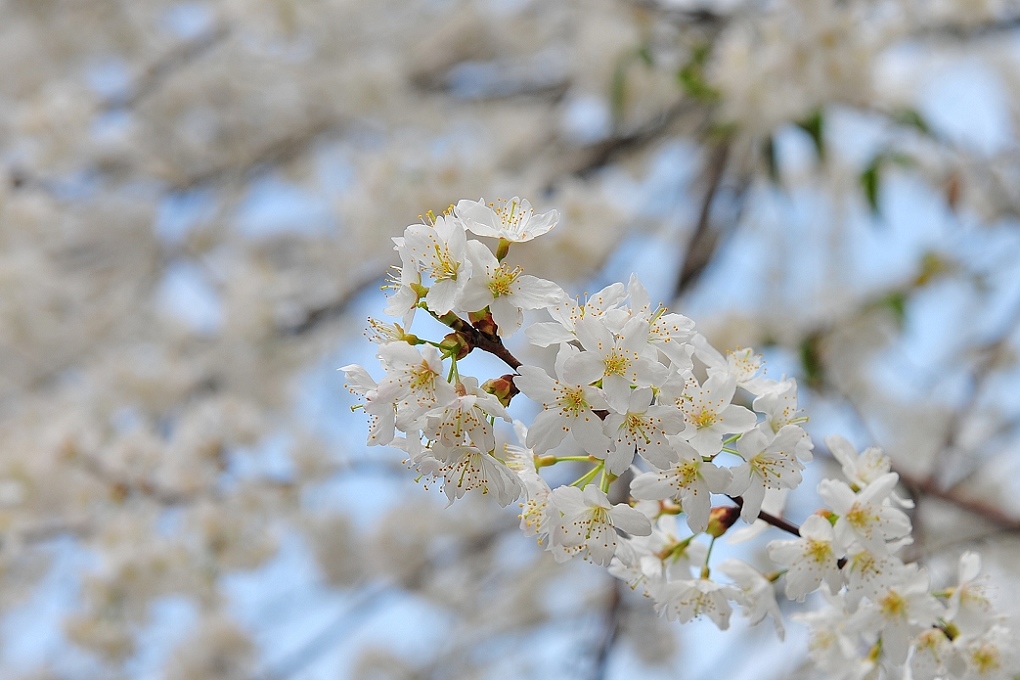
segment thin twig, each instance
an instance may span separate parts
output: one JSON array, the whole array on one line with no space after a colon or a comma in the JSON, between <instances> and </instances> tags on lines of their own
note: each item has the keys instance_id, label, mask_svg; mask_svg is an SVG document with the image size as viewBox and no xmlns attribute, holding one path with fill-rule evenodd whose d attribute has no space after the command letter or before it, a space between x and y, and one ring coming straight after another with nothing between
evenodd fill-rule
<instances>
[{"instance_id":1,"label":"thin twig","mask_svg":"<svg viewBox=\"0 0 1020 680\"><path fill-rule=\"evenodd\" d=\"M959 487L943 488L930 479L920 479L898 470L901 483L926 495L949 503L960 509L979 516L1007 532L1020 532L1020 518L1004 511L1000 505L987 502L986 500L969 496L962 493Z\"/></svg>"},{"instance_id":2,"label":"thin twig","mask_svg":"<svg viewBox=\"0 0 1020 680\"><path fill-rule=\"evenodd\" d=\"M978 38L993 37L1020 29L1020 14L1008 17L980 22L964 24L945 24L924 26L913 35L917 38L971 40Z\"/></svg>"},{"instance_id":3,"label":"thin twig","mask_svg":"<svg viewBox=\"0 0 1020 680\"><path fill-rule=\"evenodd\" d=\"M303 129L292 132L268 143L253 153L249 158L239 162L231 160L217 166L213 166L171 182L171 188L176 191L181 191L204 185L215 183L233 177L246 179L256 175L267 168L283 164L298 157L323 136L338 129L344 121L325 117L311 122Z\"/></svg>"},{"instance_id":4,"label":"thin twig","mask_svg":"<svg viewBox=\"0 0 1020 680\"><path fill-rule=\"evenodd\" d=\"M279 327L278 332L285 336L299 336L311 333L329 322L337 320L346 312L354 299L379 280L378 276L373 274L364 277L335 299L317 307L308 310L303 318L290 324Z\"/></svg>"},{"instance_id":5,"label":"thin twig","mask_svg":"<svg viewBox=\"0 0 1020 680\"><path fill-rule=\"evenodd\" d=\"M798 526L784 519L760 509L758 514L758 518L775 527L799 537L801 536L800 531ZM728 496L738 507L743 508L744 502L741 496Z\"/></svg>"},{"instance_id":6,"label":"thin twig","mask_svg":"<svg viewBox=\"0 0 1020 680\"><path fill-rule=\"evenodd\" d=\"M714 200L722 180L728 160L730 147L729 142L723 142L715 147L710 156L706 171L707 183L695 229L688 242L680 274L674 289L674 298L680 298L695 280L699 277L714 258L719 240L717 231L711 229L711 211Z\"/></svg>"},{"instance_id":7,"label":"thin twig","mask_svg":"<svg viewBox=\"0 0 1020 680\"><path fill-rule=\"evenodd\" d=\"M672 106L650 122L629 132L621 133L583 150L580 159L570 164L564 174L572 174L583 179L589 177L621 156L642 150L661 138L671 125L684 115L697 109L699 105L691 100L683 99Z\"/></svg>"},{"instance_id":8,"label":"thin twig","mask_svg":"<svg viewBox=\"0 0 1020 680\"><path fill-rule=\"evenodd\" d=\"M620 633L620 624L624 604L622 588L624 583L615 577L612 581L612 587L606 608L604 633L595 652L591 680L606 680L608 669L608 665L614 647Z\"/></svg>"},{"instance_id":9,"label":"thin twig","mask_svg":"<svg viewBox=\"0 0 1020 680\"><path fill-rule=\"evenodd\" d=\"M135 106L139 101L153 93L173 74L204 55L229 37L232 31L229 25L220 25L195 38L175 47L148 66L138 78L131 89L122 95L111 97L103 103L103 109L107 111Z\"/></svg>"}]
</instances>

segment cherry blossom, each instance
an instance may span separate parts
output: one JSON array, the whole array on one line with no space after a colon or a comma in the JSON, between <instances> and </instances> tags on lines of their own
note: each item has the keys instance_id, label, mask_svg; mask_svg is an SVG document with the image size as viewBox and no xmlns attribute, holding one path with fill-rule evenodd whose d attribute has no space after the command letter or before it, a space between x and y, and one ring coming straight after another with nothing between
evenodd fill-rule
<instances>
[{"instance_id":1,"label":"cherry blossom","mask_svg":"<svg viewBox=\"0 0 1020 680\"><path fill-rule=\"evenodd\" d=\"M721 493L729 484L732 475L728 469L722 469L709 462L705 462L697 451L682 439L671 436L670 440L679 459L673 466L637 475L630 486L634 498L651 500L672 498L679 501L686 516L689 528L696 533L704 532L708 524L712 492Z\"/></svg>"},{"instance_id":2,"label":"cherry blossom","mask_svg":"<svg viewBox=\"0 0 1020 680\"><path fill-rule=\"evenodd\" d=\"M848 622L848 629L858 631L881 632L882 652L892 663L902 666L906 661L912 636L933 624L945 610L929 592L929 582L927 574L921 570L914 569L911 573L904 573L899 580L871 601L861 607Z\"/></svg>"},{"instance_id":3,"label":"cherry blossom","mask_svg":"<svg viewBox=\"0 0 1020 680\"><path fill-rule=\"evenodd\" d=\"M910 521L903 512L884 503L899 479L895 472L882 475L856 495L846 483L839 480L822 480L817 491L839 517L835 525L835 535L841 547L848 548L856 541L871 552L886 553L888 541L906 536L910 531Z\"/></svg>"},{"instance_id":4,"label":"cherry blossom","mask_svg":"<svg viewBox=\"0 0 1020 680\"><path fill-rule=\"evenodd\" d=\"M434 281L425 297L430 309L439 314L444 314L452 310L468 279L467 274L468 266L464 227L460 221L450 216L438 215L433 224L418 224L407 226L404 235L404 247Z\"/></svg>"},{"instance_id":5,"label":"cherry blossom","mask_svg":"<svg viewBox=\"0 0 1020 680\"><path fill-rule=\"evenodd\" d=\"M679 314L668 312L664 307L652 308L647 290L639 280L637 276L632 274L627 287L632 314L649 322L649 332L648 343L663 353L670 361L675 370L689 370L692 366L691 355L695 349L688 343L695 335L693 320Z\"/></svg>"},{"instance_id":6,"label":"cherry blossom","mask_svg":"<svg viewBox=\"0 0 1020 680\"><path fill-rule=\"evenodd\" d=\"M846 600L850 606L856 607L862 598L866 597L874 600L901 580L906 568L902 561L894 556L873 553L861 548L847 555L847 560L842 570L846 587Z\"/></svg>"},{"instance_id":7,"label":"cherry blossom","mask_svg":"<svg viewBox=\"0 0 1020 680\"><path fill-rule=\"evenodd\" d=\"M785 636L785 631L780 610L775 595L774 585L761 572L745 562L734 559L729 559L719 564L718 569L727 576L732 579L743 594L742 600L738 600L744 607L744 614L747 618L750 625L755 625L761 622L767 615L772 617L777 635L782 640Z\"/></svg>"},{"instance_id":8,"label":"cherry blossom","mask_svg":"<svg viewBox=\"0 0 1020 680\"><path fill-rule=\"evenodd\" d=\"M520 526L522 533L526 536L537 536L540 542L548 538L551 519L549 501L551 488L542 476L538 473L534 451L525 445L529 429L520 421L514 421L513 425L516 436L521 445L504 444L504 460L507 467L518 475L523 485L525 497L525 501L521 503Z\"/></svg>"},{"instance_id":9,"label":"cherry blossom","mask_svg":"<svg viewBox=\"0 0 1020 680\"><path fill-rule=\"evenodd\" d=\"M457 306L474 311L488 307L496 324L501 337L510 336L520 328L523 322L522 309L538 309L552 306L563 300L567 296L557 284L524 273L521 268L501 264L486 246L476 241L469 241L467 245L467 256L472 268L472 276L467 280Z\"/></svg>"},{"instance_id":10,"label":"cherry blossom","mask_svg":"<svg viewBox=\"0 0 1020 680\"><path fill-rule=\"evenodd\" d=\"M626 412L632 386L645 387L662 383L666 378L668 371L665 366L646 357L647 350L648 322L635 318L628 321L617 335L612 333L601 318L584 317L578 323L576 329L578 339L585 350L567 359L564 365L564 379L572 383L590 384L600 380L610 406L618 412Z\"/></svg>"},{"instance_id":11,"label":"cherry blossom","mask_svg":"<svg viewBox=\"0 0 1020 680\"><path fill-rule=\"evenodd\" d=\"M656 467L662 469L668 467L677 460L677 455L667 436L677 434L684 426L683 415L674 408L652 405L652 390L647 388L640 388L631 391L625 413L612 413L605 419L605 430L614 442L614 449L605 456L607 470L617 476L629 467L636 453Z\"/></svg>"},{"instance_id":12,"label":"cherry blossom","mask_svg":"<svg viewBox=\"0 0 1020 680\"><path fill-rule=\"evenodd\" d=\"M354 393L363 397L365 401L364 408L370 419L368 445L386 445L391 443L395 435L396 429L396 406L394 402L389 400L380 400L377 384L367 371L361 365L351 364L337 369L345 373L347 381L347 387Z\"/></svg>"},{"instance_id":13,"label":"cherry blossom","mask_svg":"<svg viewBox=\"0 0 1020 680\"><path fill-rule=\"evenodd\" d=\"M796 425L788 425L775 434L765 432L759 427L744 434L737 442L737 451L744 462L732 469L732 481L727 492L743 496L741 515L745 521L752 522L758 515L767 489L795 488L800 482L803 466L796 454L798 444L804 437L804 431Z\"/></svg>"},{"instance_id":14,"label":"cherry blossom","mask_svg":"<svg viewBox=\"0 0 1020 680\"><path fill-rule=\"evenodd\" d=\"M774 433L788 425L800 422L802 416L798 416L797 383L792 379L786 379L777 382L770 386L767 390L755 397L753 404L754 410L765 414L765 421Z\"/></svg>"},{"instance_id":15,"label":"cherry blossom","mask_svg":"<svg viewBox=\"0 0 1020 680\"><path fill-rule=\"evenodd\" d=\"M530 276L502 262L511 241L530 241L541 229L525 228L527 203L514 200L506 208L507 232L478 203L461 201L456 212L407 229L395 242L403 264L394 311L408 315L420 306L452 331L440 340L418 337L402 326L371 321L385 375L378 383L355 363L342 368L371 420L370 443L391 442L429 485L435 479L451 504L471 491L506 505L520 498L520 531L539 540L559 563L580 556L650 597L660 615L683 623L704 616L726 629L736 604L752 626L772 615L780 638L785 632L775 596L775 583L782 577L787 598L798 601L820 589L825 608L795 618L811 627L811 654L828 678L873 678L882 670L896 675L909 662L914 677L996 677L1015 665L1002 620L995 615L977 577L981 562L973 552L962 555L958 585L933 592L925 570L904 563L896 553L911 541L911 523L893 492L899 478L880 449L872 447L860 454L841 436L826 439L846 480L823 479L816 488L826 507L808 516L798 528L783 512L787 493L799 486L812 451L794 380L765 378L762 357L749 348L719 353L686 317L653 306L639 278L608 286L581 305L570 300L557 284ZM778 569L766 572L733 558L714 566L710 558L717 538L746 539L781 529L795 537L771 540L765 552ZM556 347L555 358L538 355L533 366L520 362L501 341L522 326L525 309L546 309L554 321L531 324L525 334L534 348ZM462 373L464 356L479 349L492 353L515 371L481 382ZM513 423L520 446L507 443L497 420L509 421L511 404L528 399L540 408L530 424ZM570 483L550 484L543 470L567 462L577 477ZM481 215L466 231L501 238L498 253L467 237L463 218ZM559 450L569 435L584 455ZM712 507L712 494L729 494L730 499ZM422 272L433 281L428 295L420 281ZM730 585L711 578L716 573L728 576ZM487 309L501 337L492 334ZM751 409L735 403L753 397Z\"/></svg>"},{"instance_id":16,"label":"cherry blossom","mask_svg":"<svg viewBox=\"0 0 1020 680\"><path fill-rule=\"evenodd\" d=\"M656 609L670 620L677 620L683 623L702 616L708 617L722 630L727 630L732 612L730 601L743 599L741 591L729 585L722 584L706 578L676 580L663 583L651 591L652 596L656 603Z\"/></svg>"},{"instance_id":17,"label":"cherry blossom","mask_svg":"<svg viewBox=\"0 0 1020 680\"><path fill-rule=\"evenodd\" d=\"M547 347L554 344L568 343L576 340L575 330L578 322L583 318L598 318L617 308L625 301L627 294L625 286L618 282L609 285L591 296L581 306L574 299L567 299L549 307L547 311L555 321L549 322L541 322L530 325L525 332L532 344L541 347Z\"/></svg>"},{"instance_id":18,"label":"cherry blossom","mask_svg":"<svg viewBox=\"0 0 1020 680\"><path fill-rule=\"evenodd\" d=\"M482 494L491 495L500 506L505 506L516 500L524 490L522 482L505 464L490 453L468 445L445 446L439 445L432 448L432 454L439 464L434 475L444 477L443 490L452 505L454 500L461 498L468 491L477 490Z\"/></svg>"},{"instance_id":19,"label":"cherry blossom","mask_svg":"<svg viewBox=\"0 0 1020 680\"><path fill-rule=\"evenodd\" d=\"M946 618L951 621L965 634L977 634L985 631L995 622L992 607L986 592L985 583L978 579L981 569L981 558L979 554L968 551L959 556L959 577L958 584L952 588L952 593L947 603L948 607Z\"/></svg>"},{"instance_id":20,"label":"cherry blossom","mask_svg":"<svg viewBox=\"0 0 1020 680\"><path fill-rule=\"evenodd\" d=\"M735 378L719 372L709 376L703 385L692 376L679 373L672 375L662 389L663 401L672 400L685 414L686 426L681 436L690 442L692 446L704 455L714 455L720 451L724 435L746 432L755 426L756 416L744 407L731 403L736 387Z\"/></svg>"},{"instance_id":21,"label":"cherry blossom","mask_svg":"<svg viewBox=\"0 0 1020 680\"><path fill-rule=\"evenodd\" d=\"M505 409L493 395L479 390L476 378L467 377L455 386L456 395L450 402L424 414L425 424L422 429L425 436L445 446L454 446L469 442L483 451L492 452L495 447L495 439L492 427L487 418L499 418L509 422L510 418Z\"/></svg>"},{"instance_id":22,"label":"cherry blossom","mask_svg":"<svg viewBox=\"0 0 1020 680\"><path fill-rule=\"evenodd\" d=\"M398 426L405 431L411 428L410 423L434 407L448 404L457 396L454 387L445 379L441 357L437 349L428 345L421 351L406 343L396 342L380 346L379 357L386 371L386 375L380 383L377 391L379 400L396 403Z\"/></svg>"},{"instance_id":23,"label":"cherry blossom","mask_svg":"<svg viewBox=\"0 0 1020 680\"><path fill-rule=\"evenodd\" d=\"M528 445L538 453L543 453L559 445L568 433L590 454L602 454L609 449L610 441L604 432L602 421L593 411L607 408L605 398L598 389L587 385L554 379L538 367L522 366L518 369L519 374L513 381L524 394L542 405L543 412L538 415L528 430Z\"/></svg>"},{"instance_id":24,"label":"cherry blossom","mask_svg":"<svg viewBox=\"0 0 1020 680\"><path fill-rule=\"evenodd\" d=\"M608 566L620 543L616 528L637 536L644 536L651 533L651 525L644 515L624 504L612 504L604 492L591 484L582 490L572 486L558 487L551 492L550 503L561 516L559 520L554 520L555 528L551 538L554 555L559 559L567 559L579 554L586 559L602 566Z\"/></svg>"},{"instance_id":25,"label":"cherry blossom","mask_svg":"<svg viewBox=\"0 0 1020 680\"><path fill-rule=\"evenodd\" d=\"M838 592L842 585L842 579L838 565L838 557L833 547L834 533L831 524L824 518L817 515L812 515L800 525L801 538L793 540L776 540L769 543L768 550L769 557L777 563L788 567L785 577L785 591L788 598L803 601L806 595L817 589L823 582L828 585L830 592Z\"/></svg>"},{"instance_id":26,"label":"cherry blossom","mask_svg":"<svg viewBox=\"0 0 1020 680\"><path fill-rule=\"evenodd\" d=\"M756 353L750 348L743 348L729 351L724 354L715 349L704 336L698 333L691 340L695 355L705 364L710 375L715 374L720 374L732 376L736 386L746 389L753 394L758 395L768 391L772 386L774 381L764 378L763 360L761 355Z\"/></svg>"},{"instance_id":27,"label":"cherry blossom","mask_svg":"<svg viewBox=\"0 0 1020 680\"><path fill-rule=\"evenodd\" d=\"M559 213L555 210L536 215L529 201L515 196L507 201L498 198L495 202L485 203L484 198L477 201L461 200L456 204L455 213L463 222L467 229L478 236L497 238L519 243L529 241L548 232L555 227L559 220Z\"/></svg>"}]
</instances>

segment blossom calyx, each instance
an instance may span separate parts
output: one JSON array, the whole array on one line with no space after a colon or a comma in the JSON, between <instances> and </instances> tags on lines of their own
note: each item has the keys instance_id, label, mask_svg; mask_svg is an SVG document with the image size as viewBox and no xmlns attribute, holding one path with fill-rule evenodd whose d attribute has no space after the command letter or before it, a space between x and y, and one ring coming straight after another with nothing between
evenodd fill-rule
<instances>
[{"instance_id":1,"label":"blossom calyx","mask_svg":"<svg viewBox=\"0 0 1020 680\"><path fill-rule=\"evenodd\" d=\"M498 244L496 253L496 257L498 261L502 262L509 253L509 250L512 242L504 238L500 238Z\"/></svg>"},{"instance_id":2,"label":"blossom calyx","mask_svg":"<svg viewBox=\"0 0 1020 680\"><path fill-rule=\"evenodd\" d=\"M502 376L488 380L481 385L481 389L496 397L504 407L508 407L513 397L520 391L514 383L515 374L506 374Z\"/></svg>"},{"instance_id":3,"label":"blossom calyx","mask_svg":"<svg viewBox=\"0 0 1020 680\"><path fill-rule=\"evenodd\" d=\"M445 356L458 360L463 359L473 349L473 345L465 335L459 332L448 333L439 344L439 347Z\"/></svg>"},{"instance_id":4,"label":"blossom calyx","mask_svg":"<svg viewBox=\"0 0 1020 680\"><path fill-rule=\"evenodd\" d=\"M489 336L496 337L498 329L488 308L483 310L469 313L469 319L473 327L481 333Z\"/></svg>"}]
</instances>

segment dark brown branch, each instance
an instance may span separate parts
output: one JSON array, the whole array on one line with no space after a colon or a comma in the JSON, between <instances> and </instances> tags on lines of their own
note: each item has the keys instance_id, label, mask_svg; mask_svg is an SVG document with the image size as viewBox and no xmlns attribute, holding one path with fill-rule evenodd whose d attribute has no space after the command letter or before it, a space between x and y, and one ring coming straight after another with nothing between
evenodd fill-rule
<instances>
[{"instance_id":1,"label":"dark brown branch","mask_svg":"<svg viewBox=\"0 0 1020 680\"><path fill-rule=\"evenodd\" d=\"M798 526L790 522L765 511L761 509L758 514L758 518L773 526L798 537L801 536ZM744 503L742 497L738 496L727 496L742 509Z\"/></svg>"},{"instance_id":2,"label":"dark brown branch","mask_svg":"<svg viewBox=\"0 0 1020 680\"><path fill-rule=\"evenodd\" d=\"M83 470L109 487L109 493L112 498L119 501L123 501L133 496L139 496L144 497L164 506L175 506L184 504L195 499L198 494L186 494L170 489L164 488L148 479L133 479L110 470L94 457L87 455L79 455L72 459L78 463Z\"/></svg>"},{"instance_id":3,"label":"dark brown branch","mask_svg":"<svg viewBox=\"0 0 1020 680\"><path fill-rule=\"evenodd\" d=\"M774 515L763 510L759 510L758 518L770 525L780 529L798 537L802 537L798 526L788 521ZM727 496L736 503L738 507L742 508L744 502L741 496ZM847 557L842 557L837 562L838 568L842 569L847 562Z\"/></svg>"},{"instance_id":4,"label":"dark brown branch","mask_svg":"<svg viewBox=\"0 0 1020 680\"><path fill-rule=\"evenodd\" d=\"M501 339L496 335L481 332L467 321L451 313L442 317L433 314L438 320L463 336L472 348L477 348L494 355L516 371L522 364L503 344Z\"/></svg>"}]
</instances>

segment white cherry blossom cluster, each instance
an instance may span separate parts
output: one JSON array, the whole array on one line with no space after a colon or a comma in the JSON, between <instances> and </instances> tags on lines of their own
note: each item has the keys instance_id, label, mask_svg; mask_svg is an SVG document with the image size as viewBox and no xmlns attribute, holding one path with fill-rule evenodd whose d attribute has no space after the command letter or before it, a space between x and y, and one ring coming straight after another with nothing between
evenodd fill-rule
<instances>
[{"instance_id":1,"label":"white cherry blossom cluster","mask_svg":"<svg viewBox=\"0 0 1020 680\"><path fill-rule=\"evenodd\" d=\"M893 493L899 479L882 451L872 448L859 455L848 441L832 436L825 443L841 464L845 480L823 479L817 490L826 506L798 526L762 509L781 506L786 493L798 486L814 449L798 405L795 380L765 378L762 357L749 348L721 353L683 316L653 305L638 277L608 286L583 302L573 300L558 284L528 275L504 262L512 244L530 241L556 226L557 211L536 214L527 200L462 201L441 215L431 213L393 240L402 263L392 278L386 314L402 319L399 325L370 320L384 374L377 382L362 365L342 367L371 422L368 444L401 447L411 468L440 485L451 503L470 491L491 495L502 507L519 500L522 531L537 537L558 562L581 556L649 596L661 615L684 622L705 616L725 630L735 605L755 624L771 615L780 637L785 631L774 591L781 581L787 599L799 601L820 590L827 607L798 617L812 629L814 661L832 678L876 677L880 669L893 676L1011 678L1020 670L1009 631L994 614L977 578L981 562L973 552L962 556L958 586L932 591L926 570L896 556L910 540L909 502ZM763 570L734 558L712 565L712 545L739 520L795 535L767 545L770 568ZM551 320L532 323L524 331L531 345L556 350L552 368L522 364L502 342L523 327L524 310L545 310ZM458 362L475 349L493 353L514 371L484 382L461 373ZM426 340L408 332L420 309L452 330L442 339ZM580 466L580 475L571 483L552 487L540 472L557 464ZM529 426L512 420L507 408L521 394L539 408ZM513 422L520 446L503 443L495 421ZM495 249L468 234L495 240Z\"/></svg>"},{"instance_id":2,"label":"white cherry blossom cluster","mask_svg":"<svg viewBox=\"0 0 1020 680\"><path fill-rule=\"evenodd\" d=\"M976 678L1015 678L1020 667L1020 656L1011 641L1015 636L995 614L979 576L981 556L969 551L960 557L958 585L933 591L925 568L904 562L896 553L910 542L911 522L902 509L913 506L892 492L898 480L882 450L871 447L860 454L842 437L829 437L825 444L840 463L845 480L825 479L817 489L828 507L809 517L800 528L801 539L771 541L767 552L776 563L786 566L786 595L799 600L821 586L827 608L798 617L812 628L812 655L817 665L833 678L874 678L881 671L900 677L906 665L913 680L949 677Z\"/></svg>"}]
</instances>

